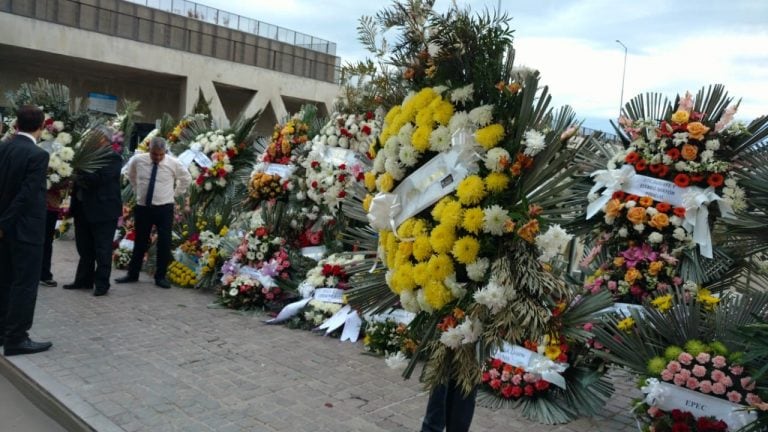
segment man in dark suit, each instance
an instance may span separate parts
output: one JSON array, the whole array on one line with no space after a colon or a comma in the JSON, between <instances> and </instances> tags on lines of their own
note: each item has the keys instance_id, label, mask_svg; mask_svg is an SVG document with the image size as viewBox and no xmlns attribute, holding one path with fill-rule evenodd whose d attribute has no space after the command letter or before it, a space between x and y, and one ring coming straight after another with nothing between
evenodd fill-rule
<instances>
[{"instance_id":1,"label":"man in dark suit","mask_svg":"<svg viewBox=\"0 0 768 432\"><path fill-rule=\"evenodd\" d=\"M41 134L44 116L40 108L26 105L17 110L17 126L19 131L11 140L0 144L0 342L4 343L4 352L6 356L35 353L47 350L53 345L49 342L35 342L30 339L28 332L32 325L35 307L42 260L46 211L46 178L49 156L48 152L35 145Z\"/></svg>"},{"instance_id":2,"label":"man in dark suit","mask_svg":"<svg viewBox=\"0 0 768 432\"><path fill-rule=\"evenodd\" d=\"M110 278L112 263L112 245L118 219L122 212L120 182L122 159L116 152L109 152L107 164L91 173L76 172L71 198L70 211L74 220L76 247L80 258L78 263L74 283L63 285L63 289L90 289L94 287L93 296L101 296L106 295L110 287ZM103 136L100 146L105 147L110 145L109 136ZM109 134L105 130L100 133Z\"/></svg>"}]
</instances>

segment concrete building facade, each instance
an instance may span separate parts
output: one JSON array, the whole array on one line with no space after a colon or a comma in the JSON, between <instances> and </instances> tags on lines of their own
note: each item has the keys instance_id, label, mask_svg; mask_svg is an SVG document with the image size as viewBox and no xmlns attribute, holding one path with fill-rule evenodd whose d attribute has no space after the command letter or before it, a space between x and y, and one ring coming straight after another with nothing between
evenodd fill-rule
<instances>
[{"instance_id":1,"label":"concrete building facade","mask_svg":"<svg viewBox=\"0 0 768 432\"><path fill-rule=\"evenodd\" d=\"M257 128L266 135L276 122L306 103L316 104L323 115L329 111L338 92L337 75L339 60L335 55L335 44L183 0L165 1L172 6L166 10L147 6L152 0L133 2L119 0L0 0L0 92L4 96L22 83L35 81L38 77L68 85L73 96L85 99L90 92L114 95L120 100L140 101L143 122L152 122L166 112L177 118L191 112L200 89L210 102L213 119L224 127L241 113L247 115L262 112ZM0 105L8 104L3 96ZM294 40L285 41L286 35Z\"/></svg>"}]
</instances>

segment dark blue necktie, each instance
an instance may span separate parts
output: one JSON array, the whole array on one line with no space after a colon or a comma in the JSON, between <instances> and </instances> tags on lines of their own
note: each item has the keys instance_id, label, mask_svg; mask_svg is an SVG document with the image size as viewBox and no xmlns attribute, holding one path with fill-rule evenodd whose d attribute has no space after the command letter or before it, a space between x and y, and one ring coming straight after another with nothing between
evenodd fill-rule
<instances>
[{"instance_id":1,"label":"dark blue necktie","mask_svg":"<svg viewBox=\"0 0 768 432\"><path fill-rule=\"evenodd\" d=\"M157 175L158 167L158 163L153 163L153 165L147 190L145 204L147 206L152 206L152 201L155 185Z\"/></svg>"}]
</instances>

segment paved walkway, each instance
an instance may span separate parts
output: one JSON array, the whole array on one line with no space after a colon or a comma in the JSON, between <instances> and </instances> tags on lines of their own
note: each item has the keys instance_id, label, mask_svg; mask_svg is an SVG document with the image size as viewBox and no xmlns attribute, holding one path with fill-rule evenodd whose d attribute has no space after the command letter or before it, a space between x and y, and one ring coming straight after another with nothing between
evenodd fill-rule
<instances>
[{"instance_id":1,"label":"paved walkway","mask_svg":"<svg viewBox=\"0 0 768 432\"><path fill-rule=\"evenodd\" d=\"M145 274L138 283L114 286L107 297L94 297L85 291L66 291L59 288L40 288L33 338L54 341L53 350L35 355L8 358L98 431L219 431L308 431L317 432L364 431L415 431L419 428L427 397L416 380L403 381L398 372L388 369L380 358L363 355L361 344L344 343L309 332L262 324L261 317L206 307L214 300L211 294L175 288L166 290L156 288ZM547 426L546 431L628 431L637 430L627 414L630 399L638 395L626 379L617 379L618 393L607 405L603 416L593 419L582 419L567 425ZM507 410L493 411L477 408L472 431L515 431L546 430ZM60 284L72 281L77 255L72 241L62 240L54 244L54 274Z\"/></svg>"}]
</instances>

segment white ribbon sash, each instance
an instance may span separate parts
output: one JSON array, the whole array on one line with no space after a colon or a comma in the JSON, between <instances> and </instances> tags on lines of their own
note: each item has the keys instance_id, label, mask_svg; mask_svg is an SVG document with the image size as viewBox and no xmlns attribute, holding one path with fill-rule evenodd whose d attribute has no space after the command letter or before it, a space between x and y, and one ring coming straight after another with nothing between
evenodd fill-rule
<instances>
[{"instance_id":1,"label":"white ribbon sash","mask_svg":"<svg viewBox=\"0 0 768 432\"><path fill-rule=\"evenodd\" d=\"M309 247L305 247L300 250L302 256L318 261L324 257L326 252L326 246L311 246Z\"/></svg>"},{"instance_id":2,"label":"white ribbon sash","mask_svg":"<svg viewBox=\"0 0 768 432\"><path fill-rule=\"evenodd\" d=\"M204 168L209 168L213 166L213 163L210 158L201 151L197 150L188 149L181 153L178 157L179 162L187 168L193 162Z\"/></svg>"},{"instance_id":3,"label":"white ribbon sash","mask_svg":"<svg viewBox=\"0 0 768 432\"><path fill-rule=\"evenodd\" d=\"M400 224L433 204L444 196L453 192L461 181L469 175L478 171L479 167L477 163L481 158L478 152L481 148L477 145L468 131L462 129L452 135L452 146L449 151L437 155L407 177L390 193L378 193L373 199L367 217L372 227L378 230L385 230L390 229L394 232Z\"/></svg>"},{"instance_id":4,"label":"white ribbon sash","mask_svg":"<svg viewBox=\"0 0 768 432\"><path fill-rule=\"evenodd\" d=\"M737 430L757 419L757 413L744 411L746 407L712 396L664 382L652 378L645 381L646 385L640 389L646 394L645 402L662 410L667 411L675 409L691 412L696 418L708 416L712 416L727 423L730 430Z\"/></svg>"},{"instance_id":5,"label":"white ribbon sash","mask_svg":"<svg viewBox=\"0 0 768 432\"><path fill-rule=\"evenodd\" d=\"M245 266L240 268L240 273L251 277L255 279L263 286L267 288L271 288L277 286L273 278L264 274L259 270L251 267Z\"/></svg>"},{"instance_id":6,"label":"white ribbon sash","mask_svg":"<svg viewBox=\"0 0 768 432\"><path fill-rule=\"evenodd\" d=\"M397 323L401 323L407 325L415 318L415 313L407 311L403 309L391 309L389 311L374 315L368 314L365 315L365 320L371 322L384 322L388 320L391 320Z\"/></svg>"},{"instance_id":7,"label":"white ribbon sash","mask_svg":"<svg viewBox=\"0 0 768 432\"><path fill-rule=\"evenodd\" d=\"M284 179L289 178L296 168L294 165L288 165L272 163L266 163L264 169L264 173L272 175L276 175Z\"/></svg>"},{"instance_id":8,"label":"white ribbon sash","mask_svg":"<svg viewBox=\"0 0 768 432\"><path fill-rule=\"evenodd\" d=\"M342 304L344 303L343 299L343 295L344 291L340 289L336 288L316 288L313 295L314 299L320 301L331 303Z\"/></svg>"},{"instance_id":9,"label":"white ribbon sash","mask_svg":"<svg viewBox=\"0 0 768 432\"><path fill-rule=\"evenodd\" d=\"M566 383L561 374L567 369L568 364L562 363L557 363L544 356L520 346L511 344L504 342L501 348L498 347L491 351L491 357L502 361L515 367L521 368L528 372L539 376L543 379L563 389L566 389Z\"/></svg>"}]
</instances>

